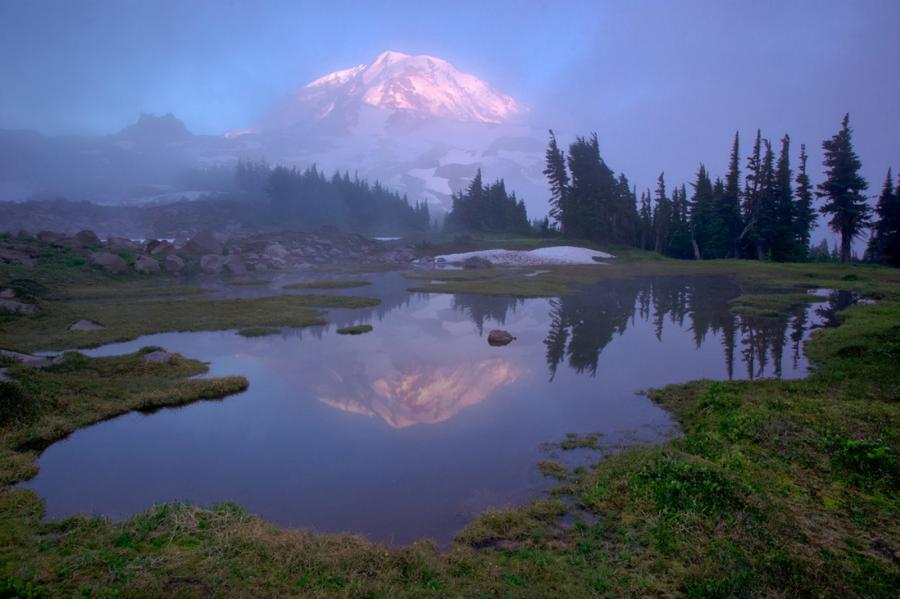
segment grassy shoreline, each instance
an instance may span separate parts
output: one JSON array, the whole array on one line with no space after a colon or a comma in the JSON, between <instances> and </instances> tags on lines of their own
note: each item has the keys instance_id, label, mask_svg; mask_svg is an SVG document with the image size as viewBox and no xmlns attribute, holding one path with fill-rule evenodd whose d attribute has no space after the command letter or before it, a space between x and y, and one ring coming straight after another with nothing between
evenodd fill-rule
<instances>
[{"instance_id":1,"label":"grassy shoreline","mask_svg":"<svg viewBox=\"0 0 900 599\"><path fill-rule=\"evenodd\" d=\"M895 365L900 362L900 276L895 271L831 265L698 264L659 260L602 268L604 278L645 274L732 274L748 284L788 290L803 286L851 289L881 300L876 304L855 306L841 313L842 326L816 332L805 349L817 372L800 381L697 381L652 391L649 396L672 413L684 435L660 446L642 446L607 456L602 450L590 467L570 472L558 464L534 465L560 481L555 491L521 508L486 512L464 529L446 552L427 540L399 548L370 543L356 536L319 534L276 527L229 503L207 509L180 503L159 505L123 522L83 516L43 523L43 502L31 492L6 486L0 490L0 594L17 596L322 596L420 597L425 596L846 596L891 597L900 584L900 403L900 386ZM585 282L587 274L557 272L536 284L525 278L520 290L545 293ZM34 452L11 449L0 455L6 485L27 473ZM507 283L493 271L437 286L443 293L459 281L492 292ZM734 309L777 311L803 297L746 299ZM561 449L603 450L596 438L562 440ZM33 376L64 375L34 371Z\"/></svg>"}]
</instances>

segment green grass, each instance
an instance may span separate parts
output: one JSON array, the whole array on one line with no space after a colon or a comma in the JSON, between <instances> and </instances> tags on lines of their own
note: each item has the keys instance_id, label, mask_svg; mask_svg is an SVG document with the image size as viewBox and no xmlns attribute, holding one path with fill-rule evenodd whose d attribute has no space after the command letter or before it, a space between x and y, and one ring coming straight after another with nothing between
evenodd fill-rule
<instances>
[{"instance_id":1,"label":"green grass","mask_svg":"<svg viewBox=\"0 0 900 599\"><path fill-rule=\"evenodd\" d=\"M368 281L362 280L320 280L316 281L308 281L289 284L284 286L283 289L291 290L308 289L339 289L363 287L372 284Z\"/></svg>"},{"instance_id":2,"label":"green grass","mask_svg":"<svg viewBox=\"0 0 900 599\"><path fill-rule=\"evenodd\" d=\"M809 293L795 292L793 293L763 293L744 295L738 297L730 301L731 312L745 316L768 317L778 317L788 313L795 307L812 303L819 303L827 301L827 297L817 296Z\"/></svg>"},{"instance_id":3,"label":"green grass","mask_svg":"<svg viewBox=\"0 0 900 599\"><path fill-rule=\"evenodd\" d=\"M355 325L338 328L336 331L337 334L346 335L358 335L370 332L373 330L373 326L366 324L361 324L359 325Z\"/></svg>"},{"instance_id":4,"label":"green grass","mask_svg":"<svg viewBox=\"0 0 900 599\"><path fill-rule=\"evenodd\" d=\"M203 300L171 300L119 303L88 303L40 302L44 312L29 316L22 316L0 323L0 347L29 351L90 347L112 342L130 340L146 334L171 331L198 331L267 326L301 327L324 324L322 313L316 308L359 308L377 305L380 300L356 296L303 295L299 296L272 296L250 299ZM67 327L82 318L102 324L105 329L94 331L70 332Z\"/></svg>"}]
</instances>

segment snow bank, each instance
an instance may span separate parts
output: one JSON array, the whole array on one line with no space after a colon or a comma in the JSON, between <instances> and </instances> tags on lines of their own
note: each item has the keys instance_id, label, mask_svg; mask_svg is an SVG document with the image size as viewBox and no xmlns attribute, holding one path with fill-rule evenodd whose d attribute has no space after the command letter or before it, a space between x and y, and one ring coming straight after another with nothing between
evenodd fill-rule
<instances>
[{"instance_id":1,"label":"snow bank","mask_svg":"<svg viewBox=\"0 0 900 599\"><path fill-rule=\"evenodd\" d=\"M512 265L516 266L596 264L595 258L600 259L615 258L611 254L579 247L569 246L555 246L526 251L495 249L437 256L435 258L436 263L458 263L474 257L485 259L496 265Z\"/></svg>"}]
</instances>

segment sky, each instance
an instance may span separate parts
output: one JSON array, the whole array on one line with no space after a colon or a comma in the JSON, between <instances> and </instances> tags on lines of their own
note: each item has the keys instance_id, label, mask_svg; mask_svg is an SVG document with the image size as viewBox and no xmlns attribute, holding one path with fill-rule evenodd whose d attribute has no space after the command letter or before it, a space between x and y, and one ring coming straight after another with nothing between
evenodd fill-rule
<instances>
[{"instance_id":1,"label":"sky","mask_svg":"<svg viewBox=\"0 0 900 599\"><path fill-rule=\"evenodd\" d=\"M887 167L900 168L900 75L900 1L896 0L618 1L381 1L329 2L208 0L0 0L0 128L31 128L47 134L104 134L123 128L143 112L176 114L194 133L217 133L251 126L287 92L328 72L370 61L384 49L439 56L526 104L534 124L569 135L597 131L605 160L617 171L625 171L641 188L650 186L664 169L671 184L689 181L701 161L716 175L724 171L733 134L740 130L746 152L757 128L774 141L790 133L796 162L800 142L809 145L812 177L821 172L820 142L836 131L844 112L850 112L857 148L874 194L879 190Z\"/></svg>"}]
</instances>

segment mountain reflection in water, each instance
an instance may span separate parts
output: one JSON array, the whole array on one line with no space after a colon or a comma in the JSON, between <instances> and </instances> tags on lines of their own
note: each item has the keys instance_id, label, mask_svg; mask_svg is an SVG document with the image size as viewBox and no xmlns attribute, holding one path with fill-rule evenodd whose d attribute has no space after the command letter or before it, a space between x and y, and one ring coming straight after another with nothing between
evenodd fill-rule
<instances>
[{"instance_id":1,"label":"mountain reflection in water","mask_svg":"<svg viewBox=\"0 0 900 599\"><path fill-rule=\"evenodd\" d=\"M551 486L535 466L547 456L540 447L569 433L600 433L610 445L660 441L673 431L672 417L638 390L702 378L802 377L807 369L801 346L813 327L833 324L836 311L855 300L851 294L836 292L776 317L737 316L728 302L748 290L727 277L665 277L604 281L554 299L408 293L409 282L396 273L372 274L365 294L379 297L383 304L367 310L328 310L329 326L291 330L270 337L242 338L231 331L158 334L85 352L95 356L123 353L151 344L210 362L212 376L243 374L251 381L247 392L218 402L201 402L148 415L132 413L77 431L40 455L38 476L23 484L45 498L47 518L58 518L81 512L124 518L161 501L188 500L205 506L229 500L284 526L361 533L374 540L408 542L425 535L445 543L480 510L522 503ZM491 328L508 328L518 339L506 347L489 347L485 337ZM374 324L372 333L351 337L334 334L335 327L362 322ZM219 292L244 297L272 292L248 286Z\"/></svg>"}]
</instances>

